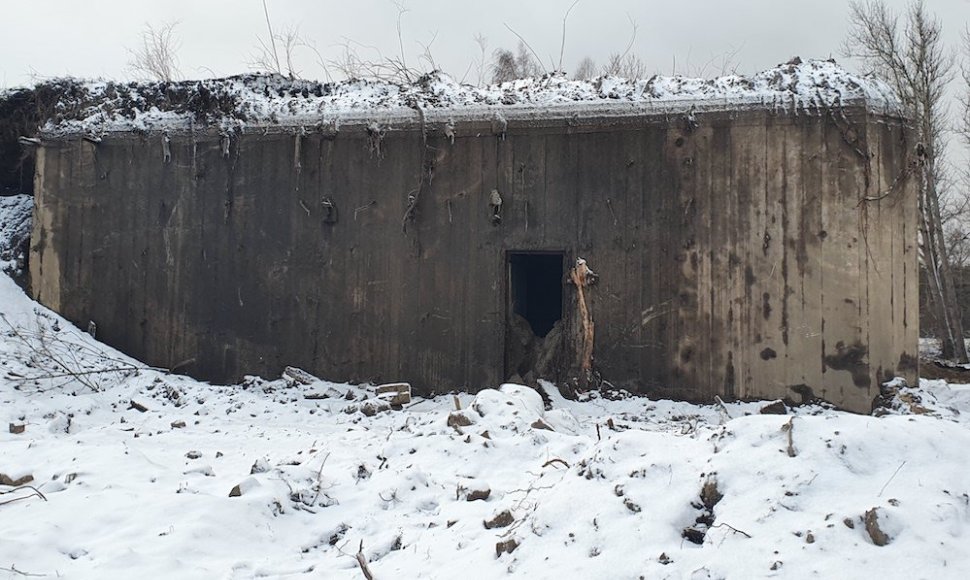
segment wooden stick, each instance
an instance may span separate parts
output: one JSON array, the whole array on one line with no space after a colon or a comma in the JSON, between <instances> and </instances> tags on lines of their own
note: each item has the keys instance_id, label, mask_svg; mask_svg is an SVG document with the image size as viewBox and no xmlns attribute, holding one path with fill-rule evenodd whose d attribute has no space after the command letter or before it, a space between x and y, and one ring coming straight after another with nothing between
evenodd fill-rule
<instances>
[{"instance_id":1,"label":"wooden stick","mask_svg":"<svg viewBox=\"0 0 970 580\"><path fill-rule=\"evenodd\" d=\"M374 576L369 569L368 564L366 557L363 552L363 541L361 540L358 553L356 555L356 559L366 580L374 580Z\"/></svg>"}]
</instances>

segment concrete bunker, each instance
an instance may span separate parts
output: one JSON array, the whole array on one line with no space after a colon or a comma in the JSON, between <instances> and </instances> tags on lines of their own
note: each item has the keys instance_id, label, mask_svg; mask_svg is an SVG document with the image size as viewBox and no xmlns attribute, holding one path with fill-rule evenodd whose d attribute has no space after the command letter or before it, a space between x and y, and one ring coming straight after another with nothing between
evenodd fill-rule
<instances>
[{"instance_id":1,"label":"concrete bunker","mask_svg":"<svg viewBox=\"0 0 970 580\"><path fill-rule=\"evenodd\" d=\"M100 85L72 92L88 99L41 133L37 154L31 275L35 297L82 326L96 322L100 338L148 362L219 382L251 374L275 376L288 364L336 381L409 381L418 393L482 389L513 377L591 388L603 383L651 395L700 401L724 398L825 399L852 410L868 411L882 381L897 374L914 381L918 330L915 181L910 175L915 146L886 86L818 61L783 65L749 79L572 82L554 77L480 90L434 74L409 87L369 83L366 99L357 99L359 83L328 85L266 77L123 88ZM130 116L130 102L152 105L161 112Z\"/></svg>"}]
</instances>

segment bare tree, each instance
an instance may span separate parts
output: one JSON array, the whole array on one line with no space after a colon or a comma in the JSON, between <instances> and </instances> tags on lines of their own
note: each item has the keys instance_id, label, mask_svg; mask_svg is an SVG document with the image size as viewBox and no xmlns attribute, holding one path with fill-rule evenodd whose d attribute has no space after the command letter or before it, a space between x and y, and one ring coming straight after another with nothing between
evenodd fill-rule
<instances>
[{"instance_id":1,"label":"bare tree","mask_svg":"<svg viewBox=\"0 0 970 580\"><path fill-rule=\"evenodd\" d=\"M624 55L617 53L610 54L607 64L602 68L602 74L608 76L615 76L633 80L645 78L648 74L648 69L646 65L638 55L632 53Z\"/></svg>"},{"instance_id":2,"label":"bare tree","mask_svg":"<svg viewBox=\"0 0 970 580\"><path fill-rule=\"evenodd\" d=\"M615 76L635 80L643 78L647 75L647 66L637 54L631 52L638 32L638 24L632 17L628 17L631 25L631 36L623 52L615 52L611 54L601 73L606 76Z\"/></svg>"},{"instance_id":3,"label":"bare tree","mask_svg":"<svg viewBox=\"0 0 970 580\"><path fill-rule=\"evenodd\" d=\"M922 0L916 0L909 5L902 26L899 17L878 0L854 1L850 4L850 28L842 50L846 55L860 58L874 72L886 79L896 91L911 116L919 143L916 151L918 167L921 249L931 293L931 302L943 324L943 356L967 363L968 359L964 338L961 312L956 296L941 212L941 186L945 177L944 151L945 147L946 111L944 100L947 85L953 79L954 59L942 43L940 22L928 12Z\"/></svg>"},{"instance_id":4,"label":"bare tree","mask_svg":"<svg viewBox=\"0 0 970 580\"><path fill-rule=\"evenodd\" d=\"M177 52L180 46L180 42L175 32L178 22L168 22L157 27L146 23L141 36L141 45L136 48L128 50L130 57L128 65L129 70L140 77L160 81L171 81L178 80L180 76L178 65Z\"/></svg>"},{"instance_id":5,"label":"bare tree","mask_svg":"<svg viewBox=\"0 0 970 580\"><path fill-rule=\"evenodd\" d=\"M573 76L574 80L592 80L597 74L597 68L595 63L592 58L587 56L581 60Z\"/></svg>"},{"instance_id":6,"label":"bare tree","mask_svg":"<svg viewBox=\"0 0 970 580\"><path fill-rule=\"evenodd\" d=\"M256 52L251 55L249 67L258 71L274 73L294 79L300 78L300 73L295 64L295 54L299 48L309 46L300 34L297 28L286 27L280 32L271 34L268 42L257 36L258 45Z\"/></svg>"},{"instance_id":7,"label":"bare tree","mask_svg":"<svg viewBox=\"0 0 970 580\"><path fill-rule=\"evenodd\" d=\"M476 33L474 37L474 41L478 47L479 51L478 56L473 64L477 73L477 85L482 86L485 81L485 76L488 68L487 55L488 42L487 37L480 33Z\"/></svg>"},{"instance_id":8,"label":"bare tree","mask_svg":"<svg viewBox=\"0 0 970 580\"><path fill-rule=\"evenodd\" d=\"M543 74L543 70L536 57L527 47L524 41L520 40L516 54L507 49L498 49L493 53L492 72L492 83L500 83L518 79L539 77Z\"/></svg>"}]
</instances>

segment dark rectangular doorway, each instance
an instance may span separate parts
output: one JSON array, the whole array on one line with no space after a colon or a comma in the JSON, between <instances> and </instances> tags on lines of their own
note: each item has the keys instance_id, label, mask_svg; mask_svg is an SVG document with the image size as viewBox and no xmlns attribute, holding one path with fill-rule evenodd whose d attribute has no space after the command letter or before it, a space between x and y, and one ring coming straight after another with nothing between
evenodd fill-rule
<instances>
[{"instance_id":1,"label":"dark rectangular doorway","mask_svg":"<svg viewBox=\"0 0 970 580\"><path fill-rule=\"evenodd\" d=\"M563 316L563 294L564 254L560 252L509 252L509 274L510 312L519 315L528 322L534 335L543 339Z\"/></svg>"}]
</instances>

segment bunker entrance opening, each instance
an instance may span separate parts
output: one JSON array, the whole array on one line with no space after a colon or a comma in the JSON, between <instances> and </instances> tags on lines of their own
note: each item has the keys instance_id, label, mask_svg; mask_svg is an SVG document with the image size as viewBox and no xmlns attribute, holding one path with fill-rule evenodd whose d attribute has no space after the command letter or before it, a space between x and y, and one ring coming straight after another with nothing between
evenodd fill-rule
<instances>
[{"instance_id":1,"label":"bunker entrance opening","mask_svg":"<svg viewBox=\"0 0 970 580\"><path fill-rule=\"evenodd\" d=\"M558 382L566 350L566 338L564 330L564 274L565 254L561 252L509 252L508 257L508 302L506 336L506 376L512 381L534 385L541 378Z\"/></svg>"},{"instance_id":2,"label":"bunker entrance opening","mask_svg":"<svg viewBox=\"0 0 970 580\"><path fill-rule=\"evenodd\" d=\"M509 272L511 307L512 312L526 320L531 328L534 335L539 338L546 337L563 315L563 254L559 252L553 253L510 253L509 258Z\"/></svg>"}]
</instances>

